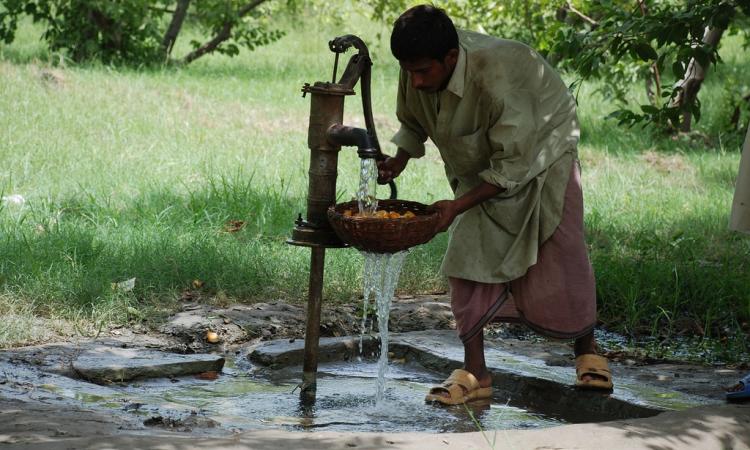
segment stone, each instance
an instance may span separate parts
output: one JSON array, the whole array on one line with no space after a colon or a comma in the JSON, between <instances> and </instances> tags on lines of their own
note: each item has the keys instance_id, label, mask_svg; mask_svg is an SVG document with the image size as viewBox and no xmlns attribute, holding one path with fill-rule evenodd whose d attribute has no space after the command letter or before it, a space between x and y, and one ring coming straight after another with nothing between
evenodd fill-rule
<instances>
[{"instance_id":1,"label":"stone","mask_svg":"<svg viewBox=\"0 0 750 450\"><path fill-rule=\"evenodd\" d=\"M224 358L216 355L204 354L184 355L141 349L129 348L125 349L105 346L101 346L85 351L72 362L72 367L77 375L89 381L101 384L126 381L143 378L175 377L213 371L220 372L225 362Z\"/></svg>"}]
</instances>

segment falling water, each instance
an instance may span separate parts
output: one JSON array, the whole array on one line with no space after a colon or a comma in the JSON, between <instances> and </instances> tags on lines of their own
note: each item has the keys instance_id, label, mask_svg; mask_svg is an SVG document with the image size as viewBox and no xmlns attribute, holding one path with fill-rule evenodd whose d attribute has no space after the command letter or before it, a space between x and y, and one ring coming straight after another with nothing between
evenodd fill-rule
<instances>
[{"instance_id":1,"label":"falling water","mask_svg":"<svg viewBox=\"0 0 750 450\"><path fill-rule=\"evenodd\" d=\"M389 342L388 323L391 304L400 273L407 250L393 254L386 254L363 252L364 260L363 285L363 314L359 348L361 355L363 347L362 343L366 328L369 305L372 298L376 306L378 326L381 343L381 349L378 365L378 377L376 397L376 405L381 405L384 396L385 384L385 377L388 366L388 346ZM361 159L360 182L357 197L360 214L367 214L372 215L377 209L376 189L377 185L377 167L374 159Z\"/></svg>"},{"instance_id":2,"label":"falling water","mask_svg":"<svg viewBox=\"0 0 750 450\"><path fill-rule=\"evenodd\" d=\"M375 159L371 158L362 158L360 168L360 181L359 188L357 192L357 199L360 214L371 215L376 211L378 203L376 198L377 178L377 167Z\"/></svg>"},{"instance_id":3,"label":"falling water","mask_svg":"<svg viewBox=\"0 0 750 450\"><path fill-rule=\"evenodd\" d=\"M364 308L362 324L362 333L360 337L360 355L362 351L362 337L366 331L365 329L369 303L371 298L376 306L378 328L381 342L380 355L378 363L378 376L376 396L376 406L382 402L385 388L385 377L388 366L388 355L389 335L388 326L391 303L407 251L403 251L393 254L386 254L362 252L365 259L364 266Z\"/></svg>"}]
</instances>

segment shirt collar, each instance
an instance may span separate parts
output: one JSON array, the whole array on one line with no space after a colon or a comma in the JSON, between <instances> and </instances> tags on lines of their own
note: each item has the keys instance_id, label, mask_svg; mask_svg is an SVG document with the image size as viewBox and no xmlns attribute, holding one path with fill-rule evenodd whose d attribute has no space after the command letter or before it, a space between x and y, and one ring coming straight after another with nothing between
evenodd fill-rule
<instances>
[{"instance_id":1,"label":"shirt collar","mask_svg":"<svg viewBox=\"0 0 750 450\"><path fill-rule=\"evenodd\" d=\"M464 97L463 96L465 82L466 62L466 51L461 43L459 46L459 52L458 59L450 80L446 87L446 90L451 92L460 98Z\"/></svg>"}]
</instances>

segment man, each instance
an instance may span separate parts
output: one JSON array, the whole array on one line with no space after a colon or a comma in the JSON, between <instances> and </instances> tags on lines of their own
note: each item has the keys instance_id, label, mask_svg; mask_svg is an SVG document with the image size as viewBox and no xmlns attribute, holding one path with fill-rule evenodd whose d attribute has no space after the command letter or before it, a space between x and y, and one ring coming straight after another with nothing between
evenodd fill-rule
<instances>
[{"instance_id":1,"label":"man","mask_svg":"<svg viewBox=\"0 0 750 450\"><path fill-rule=\"evenodd\" d=\"M396 20L391 37L391 50L401 66L396 113L401 127L391 141L398 147L397 154L379 163L379 182L385 183L401 174L410 159L424 156L424 143L428 137L438 146L455 199L435 202L439 217L435 233L450 230L450 241L441 268L450 283L452 308L465 352L464 368L454 371L442 385L433 388L425 399L451 405L492 396L491 377L485 365L483 327L492 320L523 322L538 332L553 338L575 339L577 387L610 390L612 382L606 358L597 355L593 331L596 321L595 284L583 237L583 207L576 149L579 133L574 100L558 74L535 51L521 43L458 30L442 9L422 4L408 10Z\"/></svg>"},{"instance_id":2,"label":"man","mask_svg":"<svg viewBox=\"0 0 750 450\"><path fill-rule=\"evenodd\" d=\"M743 146L738 177L734 195L730 224L730 229L750 234L750 123ZM731 401L750 400L750 374L748 374L734 386L726 390L726 398Z\"/></svg>"}]
</instances>

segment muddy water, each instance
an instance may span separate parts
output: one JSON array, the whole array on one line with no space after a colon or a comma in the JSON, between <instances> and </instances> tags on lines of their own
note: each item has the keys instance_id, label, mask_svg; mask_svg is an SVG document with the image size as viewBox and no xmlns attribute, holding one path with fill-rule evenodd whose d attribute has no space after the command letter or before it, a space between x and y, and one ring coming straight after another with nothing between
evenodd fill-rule
<instances>
[{"instance_id":1,"label":"muddy water","mask_svg":"<svg viewBox=\"0 0 750 450\"><path fill-rule=\"evenodd\" d=\"M319 367L316 402L312 405L301 403L298 390L300 366L290 366L277 371L254 366L244 360L238 360L238 367L231 364L214 380L193 377L165 378L99 386L56 375L40 375L29 369L14 369L14 379L24 385L33 386L34 399L66 409L79 408L107 411L110 415L137 419L145 423L160 423L197 434L211 434L225 430L242 430L282 428L292 431L319 430L389 432L415 431L426 432L465 432L491 429L495 430L549 427L564 424L559 420L513 407L495 399L493 403L474 403L467 406L441 407L424 404L423 397L429 386L439 382L438 376L416 364L391 363L383 402L376 406L374 385L379 375L379 363L372 360L324 364ZM0 385L0 395L13 399L9 384ZM18 391L19 399L31 394Z\"/></svg>"},{"instance_id":2,"label":"muddy water","mask_svg":"<svg viewBox=\"0 0 750 450\"><path fill-rule=\"evenodd\" d=\"M318 430L391 432L412 431L435 432L463 432L491 429L495 430L548 427L563 424L556 420L499 403L480 403L467 406L439 407L424 404L423 397L429 386L440 380L419 365L391 364L383 394L384 401L376 406L373 387L380 373L378 361L370 361L324 364L319 368L317 398L314 405L303 405L296 390L299 380L300 367L289 367L276 372L252 367L227 367L216 380L204 380L193 377L148 380L135 383L111 386L83 396L77 389L50 384L40 387L59 396L65 396L89 408L106 408L128 414L139 414L145 419L162 416L165 421L178 422L197 416L203 419L204 427L243 430L270 428L284 428L295 431ZM201 432L201 426L193 426L193 432Z\"/></svg>"}]
</instances>

